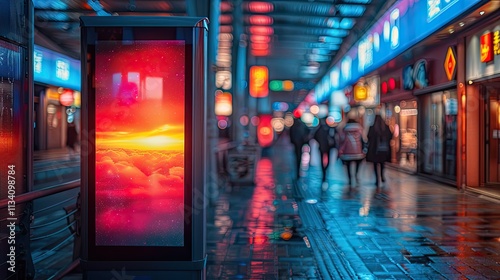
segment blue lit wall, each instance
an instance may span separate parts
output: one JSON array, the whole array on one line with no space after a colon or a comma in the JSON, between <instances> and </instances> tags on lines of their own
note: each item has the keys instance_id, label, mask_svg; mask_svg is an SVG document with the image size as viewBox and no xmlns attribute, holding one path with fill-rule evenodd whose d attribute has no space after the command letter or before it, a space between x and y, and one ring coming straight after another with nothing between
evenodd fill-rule
<instances>
[{"instance_id":1,"label":"blue lit wall","mask_svg":"<svg viewBox=\"0 0 500 280\"><path fill-rule=\"evenodd\" d=\"M33 58L34 64L34 81L45 84L77 90L79 91L81 86L81 78L80 61L47 49L37 45L35 45Z\"/></svg>"},{"instance_id":2,"label":"blue lit wall","mask_svg":"<svg viewBox=\"0 0 500 280\"><path fill-rule=\"evenodd\" d=\"M435 1L417 0L400 0L393 5L345 55L343 59L337 63L330 70L315 87L315 94L318 103L327 100L332 92L353 84L360 78L370 73L416 44L420 42L481 2L488 2L483 0L439 0Z\"/></svg>"}]
</instances>

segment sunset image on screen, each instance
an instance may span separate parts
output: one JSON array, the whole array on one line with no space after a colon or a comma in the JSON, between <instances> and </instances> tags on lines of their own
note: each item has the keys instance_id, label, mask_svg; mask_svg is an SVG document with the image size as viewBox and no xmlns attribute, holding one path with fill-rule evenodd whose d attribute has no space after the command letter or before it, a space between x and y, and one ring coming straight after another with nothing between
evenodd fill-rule
<instances>
[{"instance_id":1,"label":"sunset image on screen","mask_svg":"<svg viewBox=\"0 0 500 280\"><path fill-rule=\"evenodd\" d=\"M100 41L96 43L95 56L95 122L96 134L95 157L95 191L96 203L95 210L96 246L184 246L184 166L185 54L184 41Z\"/></svg>"}]
</instances>

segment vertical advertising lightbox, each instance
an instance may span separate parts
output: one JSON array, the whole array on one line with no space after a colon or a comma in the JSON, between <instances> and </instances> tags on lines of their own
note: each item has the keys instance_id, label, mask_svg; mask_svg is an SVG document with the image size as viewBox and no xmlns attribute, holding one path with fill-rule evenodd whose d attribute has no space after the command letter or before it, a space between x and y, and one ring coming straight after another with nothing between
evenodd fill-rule
<instances>
[{"instance_id":1,"label":"vertical advertising lightbox","mask_svg":"<svg viewBox=\"0 0 500 280\"><path fill-rule=\"evenodd\" d=\"M119 16L115 17L82 17L82 135L82 182L85 235L83 239L83 255L89 261L182 261L189 262L204 258L203 240L204 210L192 203L203 199L203 159L205 80L206 20L201 18Z\"/></svg>"}]
</instances>

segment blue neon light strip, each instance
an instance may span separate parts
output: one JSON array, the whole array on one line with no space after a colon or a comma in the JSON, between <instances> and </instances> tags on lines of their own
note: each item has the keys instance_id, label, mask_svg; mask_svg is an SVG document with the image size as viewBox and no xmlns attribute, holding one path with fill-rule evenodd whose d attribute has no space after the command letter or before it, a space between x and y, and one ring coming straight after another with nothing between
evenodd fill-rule
<instances>
[{"instance_id":1,"label":"blue neon light strip","mask_svg":"<svg viewBox=\"0 0 500 280\"><path fill-rule=\"evenodd\" d=\"M80 61L58 53L37 45L35 45L34 48L33 62L34 72L34 81L37 82L55 86L73 89L79 91L81 87L81 78Z\"/></svg>"},{"instance_id":2,"label":"blue neon light strip","mask_svg":"<svg viewBox=\"0 0 500 280\"><path fill-rule=\"evenodd\" d=\"M316 86L315 91L317 103L327 100L332 92L336 90L341 90L347 86L354 84L358 79L373 71L445 26L470 9L481 2L488 2L483 0L436 0L432 1L422 0L400 0L393 5L346 54L342 60L338 62L330 69ZM338 81L330 82L330 77L338 77ZM359 55L361 50L365 55ZM331 71L338 71L332 75Z\"/></svg>"}]
</instances>

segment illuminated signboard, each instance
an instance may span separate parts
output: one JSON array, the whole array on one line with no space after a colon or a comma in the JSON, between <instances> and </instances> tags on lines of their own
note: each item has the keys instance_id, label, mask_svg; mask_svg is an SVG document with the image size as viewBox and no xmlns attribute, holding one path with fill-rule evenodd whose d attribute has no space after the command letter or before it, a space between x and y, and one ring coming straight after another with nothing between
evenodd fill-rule
<instances>
[{"instance_id":1,"label":"illuminated signboard","mask_svg":"<svg viewBox=\"0 0 500 280\"><path fill-rule=\"evenodd\" d=\"M448 47L444 63L444 67L445 71L447 77L450 81L454 79L456 74L456 64L457 66L456 59L456 55L453 47Z\"/></svg>"},{"instance_id":2,"label":"illuminated signboard","mask_svg":"<svg viewBox=\"0 0 500 280\"><path fill-rule=\"evenodd\" d=\"M252 97L260 98L265 97L269 94L268 73L268 68L265 66L251 66L249 76L249 92Z\"/></svg>"},{"instance_id":3,"label":"illuminated signboard","mask_svg":"<svg viewBox=\"0 0 500 280\"><path fill-rule=\"evenodd\" d=\"M37 45L35 45L33 55L33 74L34 81L48 85L68 88L76 90L80 90L81 84L81 78L80 61L66 56Z\"/></svg>"},{"instance_id":4,"label":"illuminated signboard","mask_svg":"<svg viewBox=\"0 0 500 280\"><path fill-rule=\"evenodd\" d=\"M481 62L489 62L493 60L493 37L491 32L490 32L483 34L480 38L480 58Z\"/></svg>"},{"instance_id":5,"label":"illuminated signboard","mask_svg":"<svg viewBox=\"0 0 500 280\"><path fill-rule=\"evenodd\" d=\"M494 55L499 55L500 53L500 30L497 30L493 32L493 45Z\"/></svg>"},{"instance_id":6,"label":"illuminated signboard","mask_svg":"<svg viewBox=\"0 0 500 280\"><path fill-rule=\"evenodd\" d=\"M204 200L204 138L205 116L204 97L206 93L206 46L207 28L205 20L191 17L142 17L138 16L94 17L81 17L82 27L82 56L90 59L82 65L82 73L86 73L82 86L81 107L82 131L82 142L89 146L82 145L82 191L85 195L82 204L84 233L82 259L91 262L166 261L191 262L206 258L203 249L203 207L194 204Z\"/></svg>"},{"instance_id":7,"label":"illuminated signboard","mask_svg":"<svg viewBox=\"0 0 500 280\"><path fill-rule=\"evenodd\" d=\"M361 38L330 71L336 71L340 70L339 81L325 90L322 81L326 80L330 73L326 74L323 80L317 83L314 92L318 103L325 101L333 91L352 85L360 78L368 74L440 29L447 25L453 20L479 3L482 0L457 0L443 1L436 0L428 1L402 0L396 2Z\"/></svg>"},{"instance_id":8,"label":"illuminated signboard","mask_svg":"<svg viewBox=\"0 0 500 280\"><path fill-rule=\"evenodd\" d=\"M490 25L484 27L474 34L471 35L466 38L466 53L465 57L467 66L465 69L467 80L474 80L480 78L489 76L500 73L500 24L497 20ZM485 46L487 40L484 36L487 34L491 34L491 44L487 47ZM491 61L483 61L491 58Z\"/></svg>"}]
</instances>

